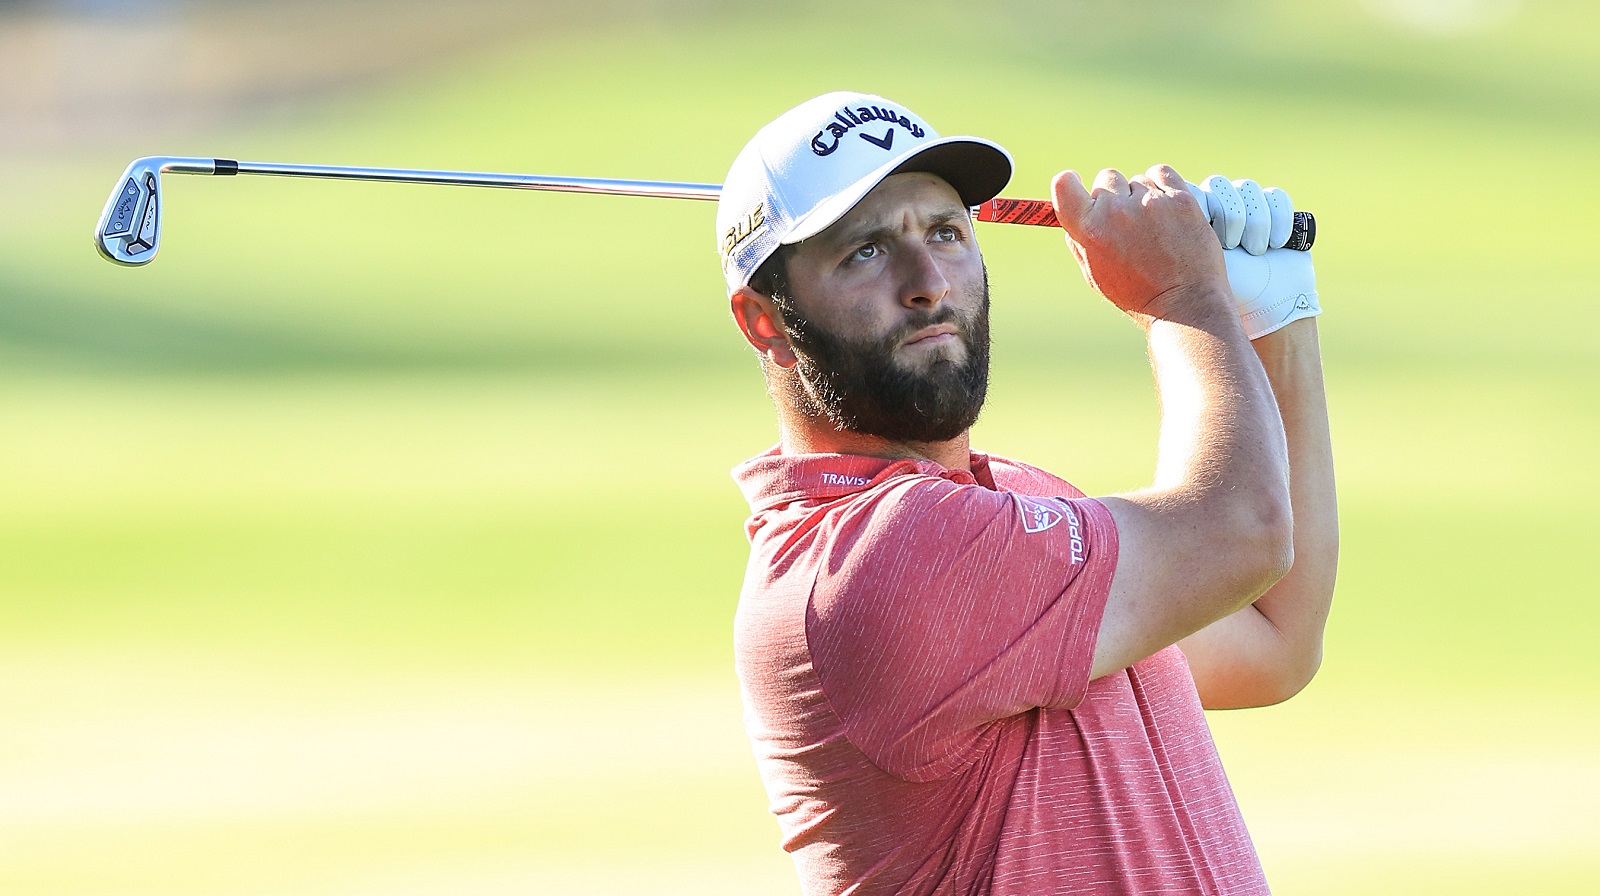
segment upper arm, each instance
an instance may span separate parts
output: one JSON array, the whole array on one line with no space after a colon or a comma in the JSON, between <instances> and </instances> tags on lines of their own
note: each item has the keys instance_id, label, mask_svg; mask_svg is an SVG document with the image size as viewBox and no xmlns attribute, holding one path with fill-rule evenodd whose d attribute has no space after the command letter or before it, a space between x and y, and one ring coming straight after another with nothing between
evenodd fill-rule
<instances>
[{"instance_id":1,"label":"upper arm","mask_svg":"<svg viewBox=\"0 0 1600 896\"><path fill-rule=\"evenodd\" d=\"M1092 676L1097 677L1128 666L1246 607L1289 569L1285 520L1228 517L1229 505L1187 500L1180 494L1147 492L1101 499L1116 522L1121 549L1097 637Z\"/></svg>"}]
</instances>

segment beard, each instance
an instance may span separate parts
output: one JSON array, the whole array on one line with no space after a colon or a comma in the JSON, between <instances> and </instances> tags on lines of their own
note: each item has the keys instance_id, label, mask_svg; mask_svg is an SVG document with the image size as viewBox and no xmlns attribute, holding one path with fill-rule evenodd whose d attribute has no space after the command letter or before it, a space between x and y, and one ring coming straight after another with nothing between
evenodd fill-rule
<instances>
[{"instance_id":1,"label":"beard","mask_svg":"<svg viewBox=\"0 0 1600 896\"><path fill-rule=\"evenodd\" d=\"M798 360L788 387L790 404L811 418L826 418L836 430L866 434L897 442L940 442L955 438L975 424L986 397L989 372L989 293L985 271L981 303L976 311L962 316L950 304L922 314L877 340L859 340L806 319L789 303L784 315L790 341ZM954 322L964 351L958 360L940 356L912 366L896 359L896 353L908 337L925 327Z\"/></svg>"}]
</instances>

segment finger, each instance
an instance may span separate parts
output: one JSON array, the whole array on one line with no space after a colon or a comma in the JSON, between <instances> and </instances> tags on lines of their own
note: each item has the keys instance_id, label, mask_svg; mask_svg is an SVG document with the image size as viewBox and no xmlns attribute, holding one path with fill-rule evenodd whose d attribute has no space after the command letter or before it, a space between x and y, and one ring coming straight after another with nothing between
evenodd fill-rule
<instances>
[{"instance_id":1,"label":"finger","mask_svg":"<svg viewBox=\"0 0 1600 896\"><path fill-rule=\"evenodd\" d=\"M1268 187L1263 192L1269 207L1271 218L1271 223L1268 243L1270 249L1282 248L1287 242L1292 234L1294 219L1293 204L1287 193L1276 187Z\"/></svg>"},{"instance_id":2,"label":"finger","mask_svg":"<svg viewBox=\"0 0 1600 896\"><path fill-rule=\"evenodd\" d=\"M1250 255L1260 255L1267 251L1271 226L1271 214L1261 187L1255 181L1248 179L1239 179L1232 182L1245 208L1245 217L1244 226L1239 245Z\"/></svg>"},{"instance_id":3,"label":"finger","mask_svg":"<svg viewBox=\"0 0 1600 896\"><path fill-rule=\"evenodd\" d=\"M1131 195L1129 182L1119 170L1111 168L1101 170L1094 181L1091 193L1108 192L1119 195Z\"/></svg>"},{"instance_id":4,"label":"finger","mask_svg":"<svg viewBox=\"0 0 1600 896\"><path fill-rule=\"evenodd\" d=\"M1224 250L1238 247L1244 229L1245 211L1244 205L1232 183L1223 175L1212 175L1199 185L1208 198L1204 208Z\"/></svg>"},{"instance_id":5,"label":"finger","mask_svg":"<svg viewBox=\"0 0 1600 896\"><path fill-rule=\"evenodd\" d=\"M1175 169L1168 165L1160 164L1147 169L1145 176L1148 180L1158 185L1167 192L1175 192L1183 190L1188 186Z\"/></svg>"},{"instance_id":6,"label":"finger","mask_svg":"<svg viewBox=\"0 0 1600 896\"><path fill-rule=\"evenodd\" d=\"M1094 201L1086 190L1078 173L1072 170L1066 170L1057 174L1052 183L1053 202L1057 218L1067 232L1073 234L1081 232L1081 223L1092 207Z\"/></svg>"}]
</instances>

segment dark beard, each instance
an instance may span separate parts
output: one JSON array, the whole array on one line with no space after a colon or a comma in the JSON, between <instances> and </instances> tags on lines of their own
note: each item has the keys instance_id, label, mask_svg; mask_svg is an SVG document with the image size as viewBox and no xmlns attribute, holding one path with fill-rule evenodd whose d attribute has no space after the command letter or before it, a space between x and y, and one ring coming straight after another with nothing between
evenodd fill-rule
<instances>
[{"instance_id":1,"label":"dark beard","mask_svg":"<svg viewBox=\"0 0 1600 896\"><path fill-rule=\"evenodd\" d=\"M980 310L969 319L962 318L950 305L922 314L881 339L870 342L857 341L805 318L788 302L783 314L792 346L799 359L789 392L792 405L809 417L828 419L837 430L868 434L896 442L939 442L955 438L975 424L986 397L989 371L989 297L986 273ZM941 358L920 371L903 368L894 362L895 351L918 329L949 322L956 323L966 354L961 362Z\"/></svg>"}]
</instances>

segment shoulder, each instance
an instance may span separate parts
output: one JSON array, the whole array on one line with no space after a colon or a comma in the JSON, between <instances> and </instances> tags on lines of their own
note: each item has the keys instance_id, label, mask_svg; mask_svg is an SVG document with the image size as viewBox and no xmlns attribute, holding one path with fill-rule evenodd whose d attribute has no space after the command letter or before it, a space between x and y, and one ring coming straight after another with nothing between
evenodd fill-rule
<instances>
[{"instance_id":1,"label":"shoulder","mask_svg":"<svg viewBox=\"0 0 1600 896\"><path fill-rule=\"evenodd\" d=\"M876 556L889 552L917 553L916 548L951 548L980 536L999 534L1020 517L1017 495L934 474L914 473L888 478L836 504L831 515L835 547ZM922 553L924 563L934 558Z\"/></svg>"},{"instance_id":2,"label":"shoulder","mask_svg":"<svg viewBox=\"0 0 1600 896\"><path fill-rule=\"evenodd\" d=\"M819 621L840 613L906 621L926 615L980 608L951 606L966 600L985 604L997 594L1053 594L1072 581L1085 566L1112 566L1116 553L1115 526L1106 510L1096 501L1040 491L1036 496L1004 491L934 475L905 475L884 481L832 507L816 547L817 577L812 595L812 610Z\"/></svg>"},{"instance_id":3,"label":"shoulder","mask_svg":"<svg viewBox=\"0 0 1600 896\"><path fill-rule=\"evenodd\" d=\"M1065 479L1039 467L998 455L985 455L991 474L998 488L1027 495L1046 495L1069 498L1083 498L1086 494Z\"/></svg>"}]
</instances>

